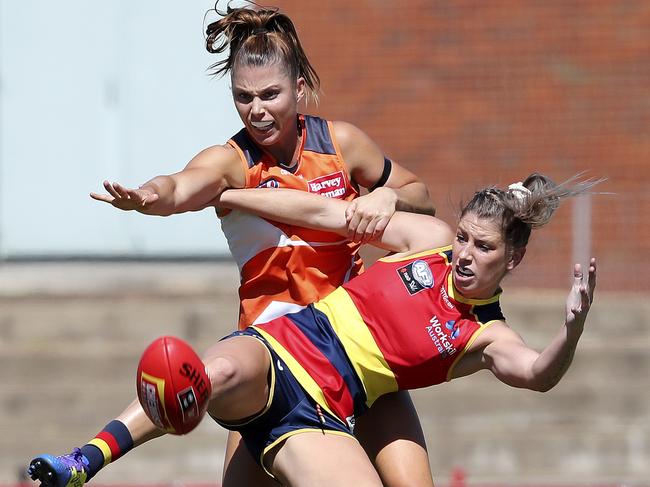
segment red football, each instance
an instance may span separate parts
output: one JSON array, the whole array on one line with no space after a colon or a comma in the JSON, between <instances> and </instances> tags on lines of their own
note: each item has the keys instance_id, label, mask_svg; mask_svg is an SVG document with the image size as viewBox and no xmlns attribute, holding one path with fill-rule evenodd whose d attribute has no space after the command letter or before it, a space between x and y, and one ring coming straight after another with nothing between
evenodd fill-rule
<instances>
[{"instance_id":1,"label":"red football","mask_svg":"<svg viewBox=\"0 0 650 487\"><path fill-rule=\"evenodd\" d=\"M180 435L188 433L198 425L207 409L211 392L211 384L202 361L189 344L178 338L171 336L163 336L153 341L145 350L139 362L136 381L138 399L149 419L159 428L169 433Z\"/></svg>"}]
</instances>

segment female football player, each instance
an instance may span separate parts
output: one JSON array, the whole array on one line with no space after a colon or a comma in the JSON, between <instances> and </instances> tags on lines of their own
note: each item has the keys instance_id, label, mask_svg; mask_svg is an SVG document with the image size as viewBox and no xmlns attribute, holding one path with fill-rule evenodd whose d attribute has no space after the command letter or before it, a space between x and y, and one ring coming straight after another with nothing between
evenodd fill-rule
<instances>
[{"instance_id":1,"label":"female football player","mask_svg":"<svg viewBox=\"0 0 650 487\"><path fill-rule=\"evenodd\" d=\"M596 280L596 261L591 259L586 280L580 265L574 265L574 282L566 301L566 320L554 338L540 353L528 347L517 333L507 325L499 305L501 280L523 260L532 229L546 224L562 199L588 191L595 182L556 185L545 176L534 174L504 191L493 187L478 191L463 209L455 232L443 222L430 216L397 212L376 242L381 247L395 252L319 301L296 312L236 332L209 349L203 357L212 386L208 412L219 424L242 433L246 446L262 467L286 486L382 486L382 481L353 433L356 417L366 412L380 398L395 391L430 386L487 369L507 385L545 392L555 386L569 367L593 299ZM221 195L220 204L288 223L347 234L347 202L286 190L228 190ZM51 472L57 486L83 482L86 469L81 451L63 457L41 456L31 463L31 475L42 480ZM298 207L279 204L287 197L296 198Z\"/></svg>"},{"instance_id":2,"label":"female football player","mask_svg":"<svg viewBox=\"0 0 650 487\"><path fill-rule=\"evenodd\" d=\"M298 113L298 106L305 98L317 98L319 78L303 50L291 19L274 9L228 8L223 17L207 26L206 49L217 54L229 49L229 56L213 65L215 74L231 73L233 102L245 127L225 144L207 148L194 157L181 172L156 177L137 188L127 188L116 182L104 181L105 194L91 193L92 197L122 210L133 210L150 215L169 215L212 207L226 188L291 188L348 201L346 239L328 231L313 231L293 225L278 224L238 211L216 210L232 253L240 268L240 327L271 319L320 299L363 270L358 253L359 245L381 232L396 210L435 213L425 185L413 174L384 156L376 144L362 131L349 123L326 120ZM388 487L429 487L433 486L421 428L408 393L402 391L378 401L359 427L360 439L367 448ZM120 454L147 438L149 423L136 401L82 449L89 460L88 474L90 478L103 466L118 457L109 455L102 438L117 435L124 444ZM238 434L230 436L223 482L224 487L272 485L239 443ZM359 186L370 190L369 194L359 197ZM295 207L291 195L281 204ZM386 418L390 418L391 429L385 427Z\"/></svg>"}]
</instances>

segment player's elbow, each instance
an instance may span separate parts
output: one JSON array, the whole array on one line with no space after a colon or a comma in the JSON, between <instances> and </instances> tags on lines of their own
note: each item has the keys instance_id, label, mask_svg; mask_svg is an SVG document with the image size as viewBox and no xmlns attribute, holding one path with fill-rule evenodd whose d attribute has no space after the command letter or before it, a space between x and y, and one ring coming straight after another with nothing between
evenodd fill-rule
<instances>
[{"instance_id":1,"label":"player's elbow","mask_svg":"<svg viewBox=\"0 0 650 487\"><path fill-rule=\"evenodd\" d=\"M417 212L423 214L431 216L436 216L436 208L432 200L428 189L426 185L422 181L418 181L412 184L417 187L419 192L420 198L420 202L419 208L416 208Z\"/></svg>"},{"instance_id":2,"label":"player's elbow","mask_svg":"<svg viewBox=\"0 0 650 487\"><path fill-rule=\"evenodd\" d=\"M551 390L554 386L555 385L546 384L542 384L544 385L539 385L533 388L530 389L533 390L533 391L541 393L545 393Z\"/></svg>"},{"instance_id":3,"label":"player's elbow","mask_svg":"<svg viewBox=\"0 0 650 487\"><path fill-rule=\"evenodd\" d=\"M558 380L547 378L541 377L533 380L528 384L528 389L541 393L545 393L549 391L557 385Z\"/></svg>"}]
</instances>

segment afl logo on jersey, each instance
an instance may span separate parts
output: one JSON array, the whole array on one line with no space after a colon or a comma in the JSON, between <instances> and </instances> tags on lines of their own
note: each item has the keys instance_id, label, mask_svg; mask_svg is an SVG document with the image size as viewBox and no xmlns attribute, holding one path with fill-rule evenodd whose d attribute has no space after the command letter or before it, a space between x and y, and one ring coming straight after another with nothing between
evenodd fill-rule
<instances>
[{"instance_id":1,"label":"afl logo on jersey","mask_svg":"<svg viewBox=\"0 0 650 487\"><path fill-rule=\"evenodd\" d=\"M424 260L417 260L398 269L397 271L409 294L413 295L425 289L431 288L434 284L434 280L433 275L429 266Z\"/></svg>"},{"instance_id":2,"label":"afl logo on jersey","mask_svg":"<svg viewBox=\"0 0 650 487\"><path fill-rule=\"evenodd\" d=\"M430 268L426 262L422 260L417 260L412 264L413 276L420 284L422 286L426 288L430 288L433 286L434 282L433 276Z\"/></svg>"},{"instance_id":3,"label":"afl logo on jersey","mask_svg":"<svg viewBox=\"0 0 650 487\"><path fill-rule=\"evenodd\" d=\"M260 188L279 188L280 186L279 182L275 179L272 178L267 180L260 183L257 187Z\"/></svg>"}]
</instances>

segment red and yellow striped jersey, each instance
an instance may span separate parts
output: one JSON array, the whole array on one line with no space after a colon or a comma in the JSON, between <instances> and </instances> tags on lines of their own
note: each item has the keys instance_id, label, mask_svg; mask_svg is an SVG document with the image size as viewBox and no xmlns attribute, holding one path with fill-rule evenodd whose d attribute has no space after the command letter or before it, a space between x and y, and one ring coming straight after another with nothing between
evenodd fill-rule
<instances>
[{"instance_id":1,"label":"red and yellow striped jersey","mask_svg":"<svg viewBox=\"0 0 650 487\"><path fill-rule=\"evenodd\" d=\"M504 320L499 303L500 292L486 300L465 299L454 290L451 271L451 246L401 258L383 258L358 277L342 286L308 309L255 327L268 341L287 364L304 389L318 402L344 421L370 407L380 395L398 390L419 388L441 383L450 379L454 366L484 329L497 320Z\"/></svg>"}]
</instances>

